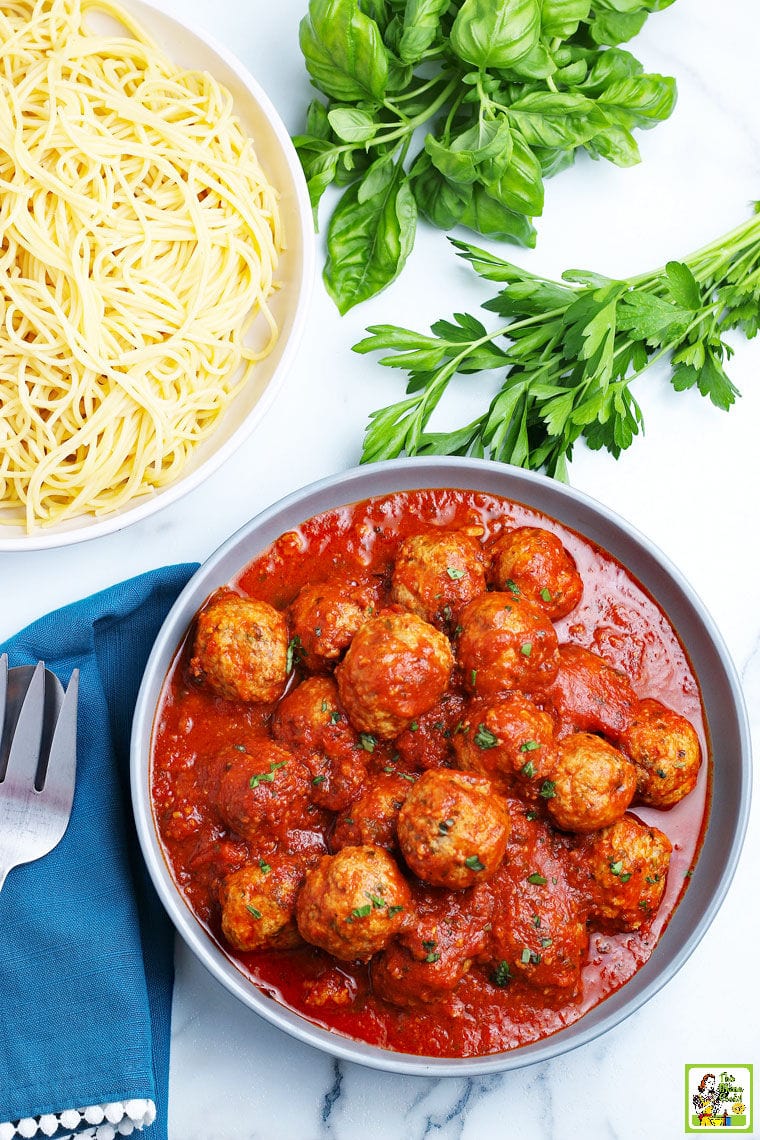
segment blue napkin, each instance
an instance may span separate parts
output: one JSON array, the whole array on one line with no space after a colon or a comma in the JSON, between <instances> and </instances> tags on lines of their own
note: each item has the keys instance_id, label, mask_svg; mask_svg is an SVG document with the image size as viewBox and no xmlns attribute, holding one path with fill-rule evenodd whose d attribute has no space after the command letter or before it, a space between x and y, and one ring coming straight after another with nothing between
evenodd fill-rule
<instances>
[{"instance_id":1,"label":"blue napkin","mask_svg":"<svg viewBox=\"0 0 760 1140\"><path fill-rule=\"evenodd\" d=\"M170 1020L173 977L173 932L144 869L132 823L129 786L129 741L134 704L147 657L165 615L197 566L177 565L141 575L42 618L2 645L12 667L43 660L65 686L75 666L80 670L77 783L70 825L58 848L44 858L11 871L0 894L0 1136L31 1135L29 1118L43 1117L41 1135L55 1135L53 1115L64 1113L65 1133L80 1118L74 1110L94 1106L81 1125L102 1120L102 1105L151 1101L156 1105L156 1120L140 1134L148 1140L166 1140ZM100 1135L114 1134L106 1119ZM8 1122L26 1121L18 1133Z\"/></svg>"}]
</instances>

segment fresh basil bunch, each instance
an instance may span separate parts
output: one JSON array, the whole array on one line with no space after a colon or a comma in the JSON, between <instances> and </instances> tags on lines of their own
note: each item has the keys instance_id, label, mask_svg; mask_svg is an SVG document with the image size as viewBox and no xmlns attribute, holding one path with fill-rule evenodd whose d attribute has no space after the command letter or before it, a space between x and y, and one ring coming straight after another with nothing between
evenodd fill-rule
<instances>
[{"instance_id":1,"label":"fresh basil bunch","mask_svg":"<svg viewBox=\"0 0 760 1140\"><path fill-rule=\"evenodd\" d=\"M399 274L412 247L419 214L445 231L460 223L480 233L532 247L536 241L532 219L541 214L544 200L543 179L572 163L579 147L624 167L640 160L633 129L651 127L672 113L676 96L674 79L644 72L639 60L618 46L638 33L650 12L669 6L674 0L310 0L308 14L300 24L300 44L312 82L328 98L309 104L305 132L294 139L304 169L315 214L324 190L333 183L346 187L331 216L327 236L326 285L341 312L382 290Z\"/></svg>"}]
</instances>

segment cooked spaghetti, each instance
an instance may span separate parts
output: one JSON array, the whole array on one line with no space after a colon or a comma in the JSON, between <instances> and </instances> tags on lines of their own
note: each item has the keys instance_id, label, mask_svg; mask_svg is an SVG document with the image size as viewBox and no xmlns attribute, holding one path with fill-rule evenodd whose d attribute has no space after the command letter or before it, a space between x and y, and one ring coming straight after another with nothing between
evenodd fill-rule
<instances>
[{"instance_id":1,"label":"cooked spaghetti","mask_svg":"<svg viewBox=\"0 0 760 1140\"><path fill-rule=\"evenodd\" d=\"M277 325L268 304L283 243L276 197L233 110L231 94L206 73L187 71L172 63L126 12L108 0L14 0L0 4L0 523L37 527L82 515L103 514L176 479L194 446L213 429L229 402L277 340ZM105 34L93 25L105 15L116 32Z\"/></svg>"}]
</instances>

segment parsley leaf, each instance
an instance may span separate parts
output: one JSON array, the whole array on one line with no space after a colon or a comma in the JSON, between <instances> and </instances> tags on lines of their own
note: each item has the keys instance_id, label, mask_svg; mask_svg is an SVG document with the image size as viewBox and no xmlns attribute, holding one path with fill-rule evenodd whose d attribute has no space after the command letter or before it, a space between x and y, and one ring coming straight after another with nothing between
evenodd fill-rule
<instances>
[{"instance_id":1,"label":"parsley leaf","mask_svg":"<svg viewBox=\"0 0 760 1140\"><path fill-rule=\"evenodd\" d=\"M575 444L583 440L591 450L606 449L617 459L643 430L642 413L630 386L654 361L669 360L671 383L676 391L695 389L721 410L729 410L740 394L724 368L732 352L725 334L738 329L751 338L760 330L760 219L757 206L752 218L696 253L639 276L616 281L587 270L567 270L560 281L547 280L475 246L456 240L452 244L478 275L500 287L482 306L506 320L491 330L459 313L453 322L437 321L428 337L389 325L374 325L354 348L358 353L382 352L380 364L408 369L407 398L371 414L365 436L362 460L367 462L407 455L467 455L503 461L565 480ZM430 431L429 422L457 374L497 371L501 384L470 423L448 431Z\"/></svg>"}]
</instances>

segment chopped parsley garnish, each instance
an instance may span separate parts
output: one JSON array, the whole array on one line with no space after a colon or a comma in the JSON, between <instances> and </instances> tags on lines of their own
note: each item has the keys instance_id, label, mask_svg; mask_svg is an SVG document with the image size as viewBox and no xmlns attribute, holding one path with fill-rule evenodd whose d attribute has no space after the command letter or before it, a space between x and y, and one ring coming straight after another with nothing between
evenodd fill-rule
<instances>
[{"instance_id":1,"label":"chopped parsley garnish","mask_svg":"<svg viewBox=\"0 0 760 1140\"><path fill-rule=\"evenodd\" d=\"M341 719L341 713L337 710L331 710L329 720L332 725L337 724Z\"/></svg>"},{"instance_id":2,"label":"chopped parsley garnish","mask_svg":"<svg viewBox=\"0 0 760 1140\"><path fill-rule=\"evenodd\" d=\"M372 753L374 750L377 742L375 737L371 734L362 732L359 737L360 746L368 752Z\"/></svg>"},{"instance_id":3,"label":"chopped parsley garnish","mask_svg":"<svg viewBox=\"0 0 760 1140\"><path fill-rule=\"evenodd\" d=\"M532 642L526 642L521 645L520 650L521 654L526 657L530 656L532 652Z\"/></svg>"},{"instance_id":4,"label":"chopped parsley garnish","mask_svg":"<svg viewBox=\"0 0 760 1140\"><path fill-rule=\"evenodd\" d=\"M541 957L538 953L530 951L530 948L524 947L521 953L520 959L523 964L531 964L536 965L541 962Z\"/></svg>"},{"instance_id":5,"label":"chopped parsley garnish","mask_svg":"<svg viewBox=\"0 0 760 1140\"><path fill-rule=\"evenodd\" d=\"M627 883L633 875L629 872L623 872L623 865L622 860L610 862L609 868L613 876L618 877L621 883Z\"/></svg>"},{"instance_id":6,"label":"chopped parsley garnish","mask_svg":"<svg viewBox=\"0 0 760 1140\"><path fill-rule=\"evenodd\" d=\"M479 859L478 855L472 855L465 859L465 865L470 869L476 872L479 872L485 870L485 866Z\"/></svg>"},{"instance_id":7,"label":"chopped parsley garnish","mask_svg":"<svg viewBox=\"0 0 760 1140\"><path fill-rule=\"evenodd\" d=\"M251 914L254 919L259 920L262 918L262 912L254 906L250 904L246 904L246 910Z\"/></svg>"},{"instance_id":8,"label":"chopped parsley garnish","mask_svg":"<svg viewBox=\"0 0 760 1140\"><path fill-rule=\"evenodd\" d=\"M483 750L490 749L497 746L499 742L497 737L482 723L480 723L477 731L473 738L476 745Z\"/></svg>"},{"instance_id":9,"label":"chopped parsley garnish","mask_svg":"<svg viewBox=\"0 0 760 1140\"><path fill-rule=\"evenodd\" d=\"M436 951L432 951L426 955L425 960L426 963L431 964L437 962L440 958L440 953Z\"/></svg>"},{"instance_id":10,"label":"chopped parsley garnish","mask_svg":"<svg viewBox=\"0 0 760 1140\"><path fill-rule=\"evenodd\" d=\"M476 684L477 674L477 670L472 668L470 675L470 685L474 688Z\"/></svg>"},{"instance_id":11,"label":"chopped parsley garnish","mask_svg":"<svg viewBox=\"0 0 760 1140\"><path fill-rule=\"evenodd\" d=\"M263 858L259 860L259 867L263 874L268 874L271 870L271 866Z\"/></svg>"},{"instance_id":12,"label":"chopped parsley garnish","mask_svg":"<svg viewBox=\"0 0 760 1140\"><path fill-rule=\"evenodd\" d=\"M249 786L254 789L262 783L273 783L276 771L286 766L287 760L277 762L271 761L267 772L254 775L249 779Z\"/></svg>"},{"instance_id":13,"label":"chopped parsley garnish","mask_svg":"<svg viewBox=\"0 0 760 1140\"><path fill-rule=\"evenodd\" d=\"M369 916L372 910L372 904L365 904L365 905L355 908L348 917L346 921L351 921L355 918L361 918Z\"/></svg>"},{"instance_id":14,"label":"chopped parsley garnish","mask_svg":"<svg viewBox=\"0 0 760 1140\"><path fill-rule=\"evenodd\" d=\"M461 569L451 566L447 567L447 573L450 579L454 580L458 580L464 577L465 571Z\"/></svg>"},{"instance_id":15,"label":"chopped parsley garnish","mask_svg":"<svg viewBox=\"0 0 760 1140\"><path fill-rule=\"evenodd\" d=\"M494 985L501 988L505 987L511 979L511 975L508 964L506 960L502 960L496 967L492 975L492 981Z\"/></svg>"},{"instance_id":16,"label":"chopped parsley garnish","mask_svg":"<svg viewBox=\"0 0 760 1140\"><path fill-rule=\"evenodd\" d=\"M552 595L548 588L545 587L540 590L540 596L544 602L548 603L552 601Z\"/></svg>"},{"instance_id":17,"label":"chopped parsley garnish","mask_svg":"<svg viewBox=\"0 0 760 1140\"><path fill-rule=\"evenodd\" d=\"M534 885L540 885L542 886L547 884L547 880L545 876L537 872L529 874L526 881Z\"/></svg>"},{"instance_id":18,"label":"chopped parsley garnish","mask_svg":"<svg viewBox=\"0 0 760 1140\"><path fill-rule=\"evenodd\" d=\"M519 596L520 592L518 585L510 578L505 583L507 590L513 594L513 596Z\"/></svg>"},{"instance_id":19,"label":"chopped parsley garnish","mask_svg":"<svg viewBox=\"0 0 760 1140\"><path fill-rule=\"evenodd\" d=\"M312 785L319 785L323 783L326 779L325 775L320 774L312 778Z\"/></svg>"},{"instance_id":20,"label":"chopped parsley garnish","mask_svg":"<svg viewBox=\"0 0 760 1140\"><path fill-rule=\"evenodd\" d=\"M550 799L555 797L555 783L551 780L545 780L542 785L540 791L540 795L545 799Z\"/></svg>"},{"instance_id":21,"label":"chopped parsley garnish","mask_svg":"<svg viewBox=\"0 0 760 1140\"><path fill-rule=\"evenodd\" d=\"M532 761L528 760L522 767L521 770L521 774L530 779L532 779L535 775L535 768Z\"/></svg>"},{"instance_id":22,"label":"chopped parsley garnish","mask_svg":"<svg viewBox=\"0 0 760 1140\"><path fill-rule=\"evenodd\" d=\"M520 745L519 751L523 752L527 752L537 750L540 746L539 742L532 740L527 740Z\"/></svg>"},{"instance_id":23,"label":"chopped parsley garnish","mask_svg":"<svg viewBox=\"0 0 760 1140\"><path fill-rule=\"evenodd\" d=\"M456 821L452 818L448 818L444 820L439 821L438 828L440 834L447 834Z\"/></svg>"}]
</instances>

